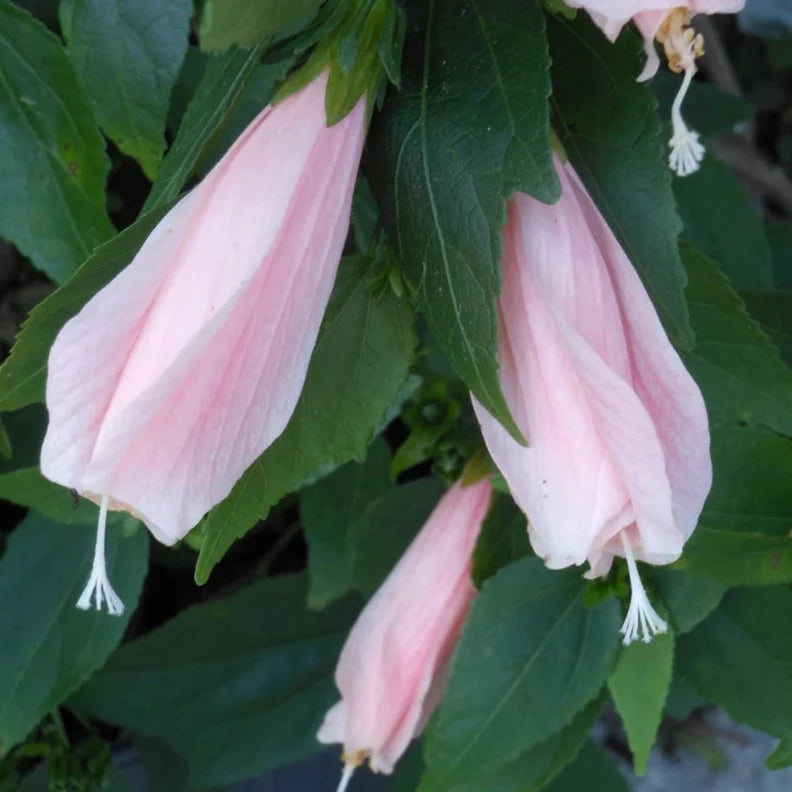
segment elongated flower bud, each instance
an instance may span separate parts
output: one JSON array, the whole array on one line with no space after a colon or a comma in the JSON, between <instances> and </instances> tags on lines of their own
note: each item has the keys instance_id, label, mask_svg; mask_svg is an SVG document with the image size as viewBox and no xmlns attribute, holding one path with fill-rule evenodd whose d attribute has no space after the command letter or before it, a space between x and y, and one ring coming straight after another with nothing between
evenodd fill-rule
<instances>
[{"instance_id":1,"label":"elongated flower bud","mask_svg":"<svg viewBox=\"0 0 792 792\"><path fill-rule=\"evenodd\" d=\"M337 126L325 126L325 73L299 92L261 112L199 186L184 197L156 227L129 266L95 296L61 330L50 352L46 397L50 420L40 460L45 477L103 503L93 573L79 606L109 602L111 613L120 610L104 569L103 535L106 509L125 509L141 518L159 541L170 545L185 535L211 507L223 499L243 472L283 431L296 405L332 286L348 228L352 194L366 131L365 98Z\"/></svg>"},{"instance_id":2,"label":"elongated flower bud","mask_svg":"<svg viewBox=\"0 0 792 792\"><path fill-rule=\"evenodd\" d=\"M666 336L651 301L627 257L570 165L555 159L562 190L561 200L552 207L520 193L512 198L504 231L503 284L499 301L501 385L510 410L530 446L521 445L474 399L474 406L488 448L528 520L532 547L551 569L589 563L592 577L607 573L616 554L627 559L634 596L624 628L625 643L640 635L645 640L666 627L649 604L637 573L636 559L657 565L675 561L696 524L712 480L707 416L701 393Z\"/></svg>"},{"instance_id":3,"label":"elongated flower bud","mask_svg":"<svg viewBox=\"0 0 792 792\"><path fill-rule=\"evenodd\" d=\"M449 660L475 592L470 577L472 551L491 500L491 485L484 479L465 487L458 482L442 498L428 520L359 617L342 650L335 677L342 699L327 714L317 738L323 743L342 743L346 768L340 789L344 788L354 768L367 757L374 772L388 773L437 706L443 691Z\"/></svg>"}]
</instances>

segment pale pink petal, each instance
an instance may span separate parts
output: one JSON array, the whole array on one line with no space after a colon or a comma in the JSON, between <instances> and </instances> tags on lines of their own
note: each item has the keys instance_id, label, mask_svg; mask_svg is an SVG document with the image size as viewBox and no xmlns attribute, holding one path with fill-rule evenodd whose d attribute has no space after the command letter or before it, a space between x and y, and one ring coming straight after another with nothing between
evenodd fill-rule
<instances>
[{"instance_id":1,"label":"pale pink petal","mask_svg":"<svg viewBox=\"0 0 792 792\"><path fill-rule=\"evenodd\" d=\"M571 261L578 233L567 224L567 215L530 198L510 202L509 220L504 231L504 254L502 259L501 334L501 379L504 395L529 446L521 446L474 399L474 406L489 452L509 484L515 500L529 518L529 531L533 548L551 569L584 563L595 540L605 524L628 505L628 497L609 456L569 348L564 327L564 313L574 313L587 292L582 283L577 290L572 269L560 263ZM594 307L599 299L596 289L591 295ZM601 337L604 350L614 346ZM552 223L545 215L548 209L554 216Z\"/></svg>"},{"instance_id":2,"label":"pale pink petal","mask_svg":"<svg viewBox=\"0 0 792 792\"><path fill-rule=\"evenodd\" d=\"M345 240L357 167L365 133L365 99L335 127L324 126L324 75L276 107L264 110L204 181L171 211L127 269L88 303L62 330L51 352L47 399L52 418L42 454L44 475L81 491L111 496L111 506L125 507L142 517L157 538L169 544L184 536L207 510L224 498L244 471L284 429L298 399ZM92 370L102 370L98 382L88 381ZM83 336L91 343L77 346Z\"/></svg>"},{"instance_id":3,"label":"pale pink petal","mask_svg":"<svg viewBox=\"0 0 792 792\"><path fill-rule=\"evenodd\" d=\"M579 196L586 221L602 253L612 280L626 334L631 363L631 383L653 421L664 453L666 471L673 495L674 524L686 539L694 529L712 482L712 470L709 449L709 434L706 408L700 390L668 340L652 303L632 265L610 229L602 218L571 167L566 167L571 187Z\"/></svg>"},{"instance_id":4,"label":"pale pink petal","mask_svg":"<svg viewBox=\"0 0 792 792\"><path fill-rule=\"evenodd\" d=\"M613 555L624 555L621 533L628 536L636 557L655 564L673 561L695 525L711 482L707 418L700 392L665 335L651 303L632 266L569 165L555 161L562 187L562 199L552 207L520 194L512 199L504 232L503 285L499 302L501 386L514 417L530 446L519 445L474 399L474 406L488 449L529 521L529 534L535 550L552 569L588 561L596 574L606 571Z\"/></svg>"}]
</instances>

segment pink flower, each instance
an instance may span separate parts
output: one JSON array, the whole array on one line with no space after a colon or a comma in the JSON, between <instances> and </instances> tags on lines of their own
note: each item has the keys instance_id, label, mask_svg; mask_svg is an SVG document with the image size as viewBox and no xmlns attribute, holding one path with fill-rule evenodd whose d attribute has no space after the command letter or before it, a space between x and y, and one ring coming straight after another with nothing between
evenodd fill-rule
<instances>
[{"instance_id":1,"label":"pink flower","mask_svg":"<svg viewBox=\"0 0 792 792\"><path fill-rule=\"evenodd\" d=\"M637 637L639 626L644 639L666 627L648 603L633 559L664 565L677 559L695 526L712 481L707 417L701 393L667 339L649 297L627 257L569 164L556 160L563 197L552 207L519 193L509 203L502 261L503 285L499 302L501 383L511 413L530 446L522 446L474 399L474 406L489 452L507 481L515 499L528 518L530 543L550 569L590 563L590 577L606 574L615 555L626 557L634 594L623 630L626 643Z\"/></svg>"},{"instance_id":2,"label":"pink flower","mask_svg":"<svg viewBox=\"0 0 792 792\"><path fill-rule=\"evenodd\" d=\"M104 597L112 614L124 609L108 582L104 568L104 523L107 509L125 509L142 519L158 540L169 545L186 535L208 510L226 496L242 473L283 432L299 397L318 330L332 288L349 223L351 200L367 124L364 98L341 123L326 127L324 101L326 73L281 103L264 109L199 186L183 197L154 230L131 263L62 328L50 352L46 399L50 419L40 463L47 478L102 502L94 569L78 605L88 609L94 593L98 609Z\"/></svg>"},{"instance_id":3,"label":"pink flower","mask_svg":"<svg viewBox=\"0 0 792 792\"><path fill-rule=\"evenodd\" d=\"M437 706L443 691L449 659L455 645L475 591L470 579L471 555L491 498L491 487L487 479L468 486L454 485L441 499L431 516L358 618L342 650L335 677L342 699L328 712L317 736L322 743L343 743L346 768L340 789L344 788L354 768L367 756L374 771L388 773Z\"/></svg>"},{"instance_id":4,"label":"pink flower","mask_svg":"<svg viewBox=\"0 0 792 792\"><path fill-rule=\"evenodd\" d=\"M567 0L568 6L585 9L610 40L615 41L624 25L632 19L643 36L647 60L638 80L642 81L651 78L657 71L660 62L655 49L655 38L663 45L669 66L674 72L684 72L684 78L672 108L672 136L670 140L669 166L681 177L696 172L704 155L704 148L700 142L698 133L688 128L681 115L681 106L697 68L694 60L704 52L704 38L690 27L691 16L696 14L735 13L744 8L745 0Z\"/></svg>"}]
</instances>

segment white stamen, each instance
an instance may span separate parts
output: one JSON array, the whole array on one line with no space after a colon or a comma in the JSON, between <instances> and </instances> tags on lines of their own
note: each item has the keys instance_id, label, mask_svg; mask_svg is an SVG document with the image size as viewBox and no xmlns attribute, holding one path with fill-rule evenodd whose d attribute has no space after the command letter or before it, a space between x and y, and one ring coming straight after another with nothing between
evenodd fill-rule
<instances>
[{"instance_id":1,"label":"white stamen","mask_svg":"<svg viewBox=\"0 0 792 792\"><path fill-rule=\"evenodd\" d=\"M356 767L355 765L349 763L345 763L343 771L337 791L338 792L344 792L346 791Z\"/></svg>"},{"instance_id":2,"label":"white stamen","mask_svg":"<svg viewBox=\"0 0 792 792\"><path fill-rule=\"evenodd\" d=\"M705 153L705 148L699 141L699 134L686 126L681 114L681 106L692 80L696 67L692 65L685 69L683 81L672 105L671 116L673 133L669 141L670 151L668 162L671 169L678 175L682 177L693 173L697 171Z\"/></svg>"},{"instance_id":3,"label":"white stamen","mask_svg":"<svg viewBox=\"0 0 792 792\"><path fill-rule=\"evenodd\" d=\"M628 568L631 591L631 598L626 618L620 630L623 637L623 645L628 645L638 638L640 632L642 640L647 644L655 634L667 632L667 624L655 611L648 599L639 574L631 546L625 532L621 531L620 535Z\"/></svg>"},{"instance_id":4,"label":"white stamen","mask_svg":"<svg viewBox=\"0 0 792 792\"><path fill-rule=\"evenodd\" d=\"M107 576L105 554L106 522L109 497L104 495L101 501L93 561L89 580L76 604L77 607L83 610L90 610L92 597L94 598L96 610L101 610L103 601L106 602L108 613L117 616L122 615L124 611L124 604L112 587Z\"/></svg>"}]
</instances>

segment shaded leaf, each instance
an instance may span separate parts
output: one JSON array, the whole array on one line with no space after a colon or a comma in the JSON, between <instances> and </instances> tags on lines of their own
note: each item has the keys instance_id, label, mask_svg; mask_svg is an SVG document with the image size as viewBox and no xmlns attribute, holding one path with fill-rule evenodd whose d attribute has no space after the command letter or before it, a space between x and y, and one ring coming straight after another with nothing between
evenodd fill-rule
<instances>
[{"instance_id":1,"label":"shaded leaf","mask_svg":"<svg viewBox=\"0 0 792 792\"><path fill-rule=\"evenodd\" d=\"M546 104L549 60L543 30L541 4L527 0L469 0L453 3L432 1L413 3L408 10L412 28L407 38L402 91L389 93L384 107L375 120L371 137L371 185L381 206L383 220L430 327L458 373L478 399L519 437L499 388L497 361L497 316L495 302L500 289L501 228L505 219L506 199L517 189L549 202L558 199L559 185L552 165Z\"/></svg>"},{"instance_id":2,"label":"shaded leaf","mask_svg":"<svg viewBox=\"0 0 792 792\"><path fill-rule=\"evenodd\" d=\"M514 562L531 553L528 537L526 518L510 497L496 497L484 522L474 550L472 562L472 578L477 588L481 588L484 582L503 567Z\"/></svg>"},{"instance_id":3,"label":"shaded leaf","mask_svg":"<svg viewBox=\"0 0 792 792\"><path fill-rule=\"evenodd\" d=\"M43 715L55 707L101 666L120 641L137 603L147 568L148 544L147 533L140 529L129 539L121 539L118 531L109 529L106 550L109 576L126 609L121 617L79 610L74 606L88 579L94 548L94 530L57 524L32 513L11 534L6 551L0 563L0 596L6 605L0 615L0 643L4 648L0 656L0 741L4 752L22 740Z\"/></svg>"},{"instance_id":4,"label":"shaded leaf","mask_svg":"<svg viewBox=\"0 0 792 792\"><path fill-rule=\"evenodd\" d=\"M6 460L10 460L13 455L13 449L9 435L2 420L0 420L0 457Z\"/></svg>"},{"instance_id":5,"label":"shaded leaf","mask_svg":"<svg viewBox=\"0 0 792 792\"><path fill-rule=\"evenodd\" d=\"M3 414L3 424L10 439L13 454L8 458L0 458L0 474L28 467L38 466L41 446L47 425L48 417L44 404L33 404L17 410Z\"/></svg>"},{"instance_id":6,"label":"shaded leaf","mask_svg":"<svg viewBox=\"0 0 792 792\"><path fill-rule=\"evenodd\" d=\"M544 788L545 792L569 792L575 790L584 789L588 792L628 792L629 788L627 783L619 772L617 765L601 746L593 742L589 741L579 753L575 761L549 785Z\"/></svg>"},{"instance_id":7,"label":"shaded leaf","mask_svg":"<svg viewBox=\"0 0 792 792\"><path fill-rule=\"evenodd\" d=\"M683 354L683 360L702 390L711 419L762 424L783 433L792 435L792 370L783 363L775 347L756 321L748 315L743 302L713 262L703 254L688 246L683 246L683 255L689 278L687 293L697 340L695 348Z\"/></svg>"},{"instance_id":8,"label":"shaded leaf","mask_svg":"<svg viewBox=\"0 0 792 792\"><path fill-rule=\"evenodd\" d=\"M516 759L519 755L562 728L598 693L613 665L619 642L620 607L614 598L609 599L590 609L582 603L586 586L578 570L549 571L536 557L526 558L507 567L488 580L474 603L454 658L449 683L426 749L427 770L419 790L445 790L474 774L485 774Z\"/></svg>"},{"instance_id":9,"label":"shaded leaf","mask_svg":"<svg viewBox=\"0 0 792 792\"><path fill-rule=\"evenodd\" d=\"M686 177L674 179L674 190L680 215L684 224L683 236L699 250L716 260L737 288L763 289L772 287L774 275L770 247L762 224L755 208L743 185L731 169L709 152L698 171Z\"/></svg>"},{"instance_id":10,"label":"shaded leaf","mask_svg":"<svg viewBox=\"0 0 792 792\"><path fill-rule=\"evenodd\" d=\"M58 39L31 16L6 0L0 0L0 170L3 174L4 187L0 197L0 234L10 241L40 269L56 282L64 281L73 273L95 247L110 237L113 230L104 207L105 185L109 162L90 108L78 84L68 58Z\"/></svg>"},{"instance_id":11,"label":"shaded leaf","mask_svg":"<svg viewBox=\"0 0 792 792\"><path fill-rule=\"evenodd\" d=\"M733 718L784 739L792 732L792 591L787 586L752 589L736 589L729 592L720 606L696 630L680 638L678 645L678 672L706 699L725 708Z\"/></svg>"},{"instance_id":12,"label":"shaded leaf","mask_svg":"<svg viewBox=\"0 0 792 792\"><path fill-rule=\"evenodd\" d=\"M483 776L472 776L450 788L447 792L480 792L485 789L489 792L533 792L542 788L568 764L573 761L595 723L602 708L603 701L601 696L589 704L575 716L571 723L546 740L533 746L515 759Z\"/></svg>"},{"instance_id":13,"label":"shaded leaf","mask_svg":"<svg viewBox=\"0 0 792 792\"><path fill-rule=\"evenodd\" d=\"M748 120L756 113L756 108L747 98L723 92L710 83L695 79L689 88L685 104L685 117L687 125L704 136L716 136L732 133L739 124ZM661 118L670 119L672 104L679 89L683 76L662 67L649 83L658 100ZM686 179L674 179L674 186L682 182Z\"/></svg>"},{"instance_id":14,"label":"shaded leaf","mask_svg":"<svg viewBox=\"0 0 792 792\"><path fill-rule=\"evenodd\" d=\"M208 50L223 51L234 45L250 46L262 44L296 33L313 20L323 0L290 0L286 2L279 0L205 0L202 8L199 35L201 47Z\"/></svg>"},{"instance_id":15,"label":"shaded leaf","mask_svg":"<svg viewBox=\"0 0 792 792\"><path fill-rule=\"evenodd\" d=\"M171 91L187 49L189 25L193 9L192 0L169 0L165 4L159 0L61 0L60 13L70 58L82 87L90 100L100 126L121 151L138 160L145 174L153 180L158 170L165 148L164 132Z\"/></svg>"},{"instance_id":16,"label":"shaded leaf","mask_svg":"<svg viewBox=\"0 0 792 792\"><path fill-rule=\"evenodd\" d=\"M573 166L638 271L671 338L680 346L690 346L693 338L684 297L686 278L676 242L682 225L676 213L666 152L666 131L658 116L656 102L647 84L635 82L644 54L637 37L626 31L612 45L584 14L578 14L574 22L558 18L547 21L553 66L553 122Z\"/></svg>"},{"instance_id":17,"label":"shaded leaf","mask_svg":"<svg viewBox=\"0 0 792 792\"><path fill-rule=\"evenodd\" d=\"M757 585L792 581L792 441L765 430L748 427L715 426L712 438L714 483L697 528L685 547L684 553L677 566L692 573L733 585Z\"/></svg>"},{"instance_id":18,"label":"shaded leaf","mask_svg":"<svg viewBox=\"0 0 792 792\"><path fill-rule=\"evenodd\" d=\"M84 524L96 526L98 517L98 509L95 504L84 498L75 499L69 490L44 478L38 467L28 467L0 474L0 498L35 510L50 519L63 524Z\"/></svg>"},{"instance_id":19,"label":"shaded leaf","mask_svg":"<svg viewBox=\"0 0 792 792\"><path fill-rule=\"evenodd\" d=\"M782 290L741 292L741 296L744 300L751 315L760 321L764 329L781 354L783 360L788 366L792 366L792 288Z\"/></svg>"},{"instance_id":20,"label":"shaded leaf","mask_svg":"<svg viewBox=\"0 0 792 792\"><path fill-rule=\"evenodd\" d=\"M444 485L436 477L429 477L392 488L370 503L363 513L353 535L353 571L356 587L367 598L373 594L384 580L407 547L426 521L445 491Z\"/></svg>"},{"instance_id":21,"label":"shaded leaf","mask_svg":"<svg viewBox=\"0 0 792 792\"><path fill-rule=\"evenodd\" d=\"M667 609L677 635L689 632L707 616L720 602L727 589L726 584L706 578L697 577L684 571L667 567L651 567L643 570L654 591L658 593Z\"/></svg>"},{"instance_id":22,"label":"shaded leaf","mask_svg":"<svg viewBox=\"0 0 792 792\"><path fill-rule=\"evenodd\" d=\"M231 783L320 750L314 735L327 708L337 697L331 676L341 646L358 608L348 601L315 613L305 609L307 581L303 574L270 579L244 587L230 597L191 607L160 628L118 650L100 673L94 676L70 702L78 711L165 741L188 762L192 781L203 787Z\"/></svg>"},{"instance_id":23,"label":"shaded leaf","mask_svg":"<svg viewBox=\"0 0 792 792\"><path fill-rule=\"evenodd\" d=\"M355 588L353 555L355 528L367 506L378 496L390 488L388 473L390 453L385 439L377 439L369 447L365 463L350 462L300 493L300 515L309 550L308 563L310 582L308 601L311 607L320 608Z\"/></svg>"}]
</instances>

